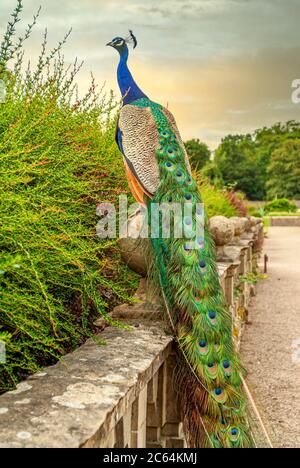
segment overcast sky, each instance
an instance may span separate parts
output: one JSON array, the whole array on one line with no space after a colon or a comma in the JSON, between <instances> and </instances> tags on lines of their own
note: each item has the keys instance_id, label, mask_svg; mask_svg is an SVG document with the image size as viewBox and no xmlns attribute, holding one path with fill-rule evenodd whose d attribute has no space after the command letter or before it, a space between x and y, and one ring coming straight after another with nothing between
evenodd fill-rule
<instances>
[{"instance_id":1,"label":"overcast sky","mask_svg":"<svg viewBox=\"0 0 300 468\"><path fill-rule=\"evenodd\" d=\"M90 70L94 73L97 81L118 92L115 76L118 56L114 50L104 45L115 36L126 36L130 27L138 38L138 47L130 54L130 67L136 80L145 93L154 100L168 106L175 116L184 139L198 137L214 149L225 134L246 132L262 126L290 119L300 119L300 105L291 103L291 82L300 76L300 45L299 40L300 0L121 0L24 0L23 22L19 26L20 31L27 23L40 4L42 9L35 31L26 46L27 56L33 62L39 51L43 30L47 26L49 33L49 47L53 46L69 28L73 27L72 35L65 47L65 59L71 62L76 56L86 62L78 80L81 88L87 88ZM15 4L15 0L0 0L0 32L3 32L8 17Z\"/></svg>"}]
</instances>

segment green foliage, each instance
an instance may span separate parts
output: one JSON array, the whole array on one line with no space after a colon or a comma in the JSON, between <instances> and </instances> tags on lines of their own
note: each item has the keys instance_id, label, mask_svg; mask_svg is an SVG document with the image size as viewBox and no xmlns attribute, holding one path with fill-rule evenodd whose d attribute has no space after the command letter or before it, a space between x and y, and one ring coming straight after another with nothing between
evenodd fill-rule
<instances>
[{"instance_id":1,"label":"green foliage","mask_svg":"<svg viewBox=\"0 0 300 468\"><path fill-rule=\"evenodd\" d=\"M214 186L220 188L224 187L224 180L223 180L221 172L215 161L210 161L205 164L201 170L201 174L203 178L208 178Z\"/></svg>"},{"instance_id":2,"label":"green foliage","mask_svg":"<svg viewBox=\"0 0 300 468\"><path fill-rule=\"evenodd\" d=\"M294 213L297 211L297 207L295 203L291 202L287 199L286 198L282 198L280 199L276 199L264 205L264 209L265 213L276 212L289 212Z\"/></svg>"},{"instance_id":3,"label":"green foliage","mask_svg":"<svg viewBox=\"0 0 300 468\"><path fill-rule=\"evenodd\" d=\"M266 185L269 178L268 169L271 160L272 154L284 141L300 138L300 122L289 121L285 123L277 123L271 127L266 127L256 130L253 135L253 138L255 142L256 150L256 156L257 164L259 168L265 189L265 196L267 191L267 187Z\"/></svg>"},{"instance_id":4,"label":"green foliage","mask_svg":"<svg viewBox=\"0 0 300 468\"><path fill-rule=\"evenodd\" d=\"M269 128L265 127L257 130L253 134L239 135L229 135L224 138L216 151L212 167L204 168L205 174L212 180L223 180L226 187L234 188L245 193L249 200L262 200L266 198L268 189L268 197L283 196L290 198L300 197L297 180L299 180L298 161L299 150L297 142L300 138L300 122L290 121L284 124L278 123ZM279 166L279 159L284 167L284 177ZM288 187L285 187L285 177L289 172ZM275 191L279 183L278 192ZM288 158L284 156L289 152ZM278 174L279 180L277 180L276 174Z\"/></svg>"},{"instance_id":5,"label":"green foliage","mask_svg":"<svg viewBox=\"0 0 300 468\"><path fill-rule=\"evenodd\" d=\"M268 276L259 272L247 272L247 273L239 278L239 281L245 284L252 285L256 285L260 279L261 280L267 279Z\"/></svg>"},{"instance_id":6,"label":"green foliage","mask_svg":"<svg viewBox=\"0 0 300 468\"><path fill-rule=\"evenodd\" d=\"M255 143L253 141L250 135L229 135L223 139L216 151L214 160L220 171L223 179L226 186L234 188L245 193L248 199L253 200L262 198L264 195L264 187L259 168L256 163Z\"/></svg>"},{"instance_id":7,"label":"green foliage","mask_svg":"<svg viewBox=\"0 0 300 468\"><path fill-rule=\"evenodd\" d=\"M185 146L188 154L192 169L198 171L202 169L206 163L208 163L210 159L211 153L207 145L198 139L193 139L185 142Z\"/></svg>"},{"instance_id":8,"label":"green foliage","mask_svg":"<svg viewBox=\"0 0 300 468\"><path fill-rule=\"evenodd\" d=\"M269 212L266 216L270 217L274 217L291 216L299 216L299 214L298 212L294 213L285 211L276 211L274 212Z\"/></svg>"},{"instance_id":9,"label":"green foliage","mask_svg":"<svg viewBox=\"0 0 300 468\"><path fill-rule=\"evenodd\" d=\"M0 210L1 227L0 244L0 339L6 343L7 362L0 365L0 392L12 387L23 377L58 359L61 355L75 347L98 329L92 324L100 314L107 318L107 313L114 304L128 299L137 282L136 276L120 263L119 253L114 241L98 239L95 232L97 220L95 212L98 201L116 201L117 195L127 190L122 166L114 140L114 118L112 113L115 106L112 97L98 94L93 80L88 92L82 99L78 99L74 79L80 66L76 63L67 71L59 52L64 41L46 56L46 35L36 70L28 69L24 78L21 73L22 63L21 44L13 45L13 35L10 31L1 47L1 63L12 57L11 53L15 50L17 55L12 73L4 72L7 90L6 101L0 105L0 153L1 193Z\"/></svg>"},{"instance_id":10,"label":"green foliage","mask_svg":"<svg viewBox=\"0 0 300 468\"><path fill-rule=\"evenodd\" d=\"M214 187L207 179L201 178L198 174L194 174L204 205L205 203L205 208L208 215L210 217L218 215L222 215L228 217L235 216L239 215L235 207L231 203L227 195L227 191Z\"/></svg>"},{"instance_id":11,"label":"green foliage","mask_svg":"<svg viewBox=\"0 0 300 468\"><path fill-rule=\"evenodd\" d=\"M280 146L272 153L270 163L268 169L268 173L269 179L267 183L268 193L268 198L279 197L286 197L292 199L300 199L300 139L284 140Z\"/></svg>"},{"instance_id":12,"label":"green foliage","mask_svg":"<svg viewBox=\"0 0 300 468\"><path fill-rule=\"evenodd\" d=\"M248 210L247 206L245 202L245 195L241 192L231 191L227 191L226 195L229 200L231 204L236 210L239 216L243 217L247 217L248 215Z\"/></svg>"},{"instance_id":13,"label":"green foliage","mask_svg":"<svg viewBox=\"0 0 300 468\"><path fill-rule=\"evenodd\" d=\"M255 217L262 218L264 216L260 210L256 210L254 207L250 207L249 209L249 213L250 215Z\"/></svg>"}]
</instances>

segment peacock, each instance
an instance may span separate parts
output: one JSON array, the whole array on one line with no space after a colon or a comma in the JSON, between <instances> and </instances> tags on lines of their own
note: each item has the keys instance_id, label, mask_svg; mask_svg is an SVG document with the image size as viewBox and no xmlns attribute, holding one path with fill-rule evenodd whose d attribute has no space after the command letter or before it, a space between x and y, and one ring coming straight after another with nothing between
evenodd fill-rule
<instances>
[{"instance_id":1,"label":"peacock","mask_svg":"<svg viewBox=\"0 0 300 468\"><path fill-rule=\"evenodd\" d=\"M127 38L117 37L107 44L117 50L120 56L117 72L118 83L122 97L122 106L119 113L116 130L116 142L122 154L129 185L135 199L147 209L149 222L154 204L179 203L182 208L188 207L188 215L182 217L182 237L175 236L172 228L169 237L163 235L162 216L158 218L159 225L158 234L150 237L152 264L152 277L157 280L178 349L178 373L176 381L181 403L183 421L189 447L234 448L247 448L256 446L250 425L244 383L245 370L232 340L232 319L220 286L216 264L214 244L208 229L207 216L203 211L201 197L191 171L188 157L174 118L168 109L150 99L137 85L128 69L129 43L136 47L138 41L131 30ZM203 221L203 236L195 231L198 214Z\"/></svg>"}]
</instances>

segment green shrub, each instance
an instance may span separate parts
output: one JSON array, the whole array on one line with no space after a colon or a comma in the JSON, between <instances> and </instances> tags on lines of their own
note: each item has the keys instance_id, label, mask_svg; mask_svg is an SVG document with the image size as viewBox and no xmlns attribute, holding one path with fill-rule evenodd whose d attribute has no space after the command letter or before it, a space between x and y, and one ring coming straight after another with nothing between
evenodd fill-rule
<instances>
[{"instance_id":1,"label":"green shrub","mask_svg":"<svg viewBox=\"0 0 300 468\"><path fill-rule=\"evenodd\" d=\"M249 210L249 214L254 217L262 218L263 216L261 212L256 210Z\"/></svg>"},{"instance_id":2,"label":"green shrub","mask_svg":"<svg viewBox=\"0 0 300 468\"><path fill-rule=\"evenodd\" d=\"M282 199L276 199L268 203L264 206L264 211L267 213L280 211L278 212L288 212L295 213L297 210L297 206L292 202L285 198L280 198Z\"/></svg>"},{"instance_id":3,"label":"green shrub","mask_svg":"<svg viewBox=\"0 0 300 468\"><path fill-rule=\"evenodd\" d=\"M202 177L198 174L194 174L195 178L196 178L203 202L205 205L206 211L209 217L218 215L222 215L228 217L234 216L238 216L238 213L236 209L231 203L227 196L227 192L221 189L219 189L211 185L208 180Z\"/></svg>"},{"instance_id":4,"label":"green shrub","mask_svg":"<svg viewBox=\"0 0 300 468\"><path fill-rule=\"evenodd\" d=\"M108 310L117 303L129 300L131 293L137 284L137 277L121 263L115 241L98 239L95 230L97 219L95 212L97 203L104 200L114 202L119 194L127 191L122 162L114 141L115 122L112 112L115 106L112 97L97 94L94 81L85 97L77 99L74 78L80 66L76 64L67 74L58 49L46 56L46 37L36 70L28 71L24 78L21 73L22 63L22 50L17 48L14 68L11 72L3 71L7 92L5 102L0 104L0 170L1 174L0 203L1 232L0 239L0 339L6 344L7 362L0 365L0 392L12 387L27 374L35 372L43 366L52 363L97 331L93 321L100 315L107 317ZM0 63L11 57L2 53ZM2 44L1 51L9 49L9 44ZM6 40L12 41L11 32Z\"/></svg>"}]
</instances>

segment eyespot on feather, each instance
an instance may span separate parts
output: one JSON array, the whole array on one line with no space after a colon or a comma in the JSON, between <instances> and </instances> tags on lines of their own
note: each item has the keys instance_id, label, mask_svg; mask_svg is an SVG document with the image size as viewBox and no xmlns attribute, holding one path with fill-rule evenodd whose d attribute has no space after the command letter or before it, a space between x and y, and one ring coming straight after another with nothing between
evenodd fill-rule
<instances>
[{"instance_id":1,"label":"eyespot on feather","mask_svg":"<svg viewBox=\"0 0 300 468\"><path fill-rule=\"evenodd\" d=\"M208 342L207 344L206 340L199 340L198 343L198 347L199 353L203 356L207 355L209 350L208 347Z\"/></svg>"},{"instance_id":2,"label":"eyespot on feather","mask_svg":"<svg viewBox=\"0 0 300 468\"><path fill-rule=\"evenodd\" d=\"M213 398L219 403L225 403L227 399L227 394L225 390L224 391L221 387L217 387L213 390L212 394Z\"/></svg>"}]
</instances>

